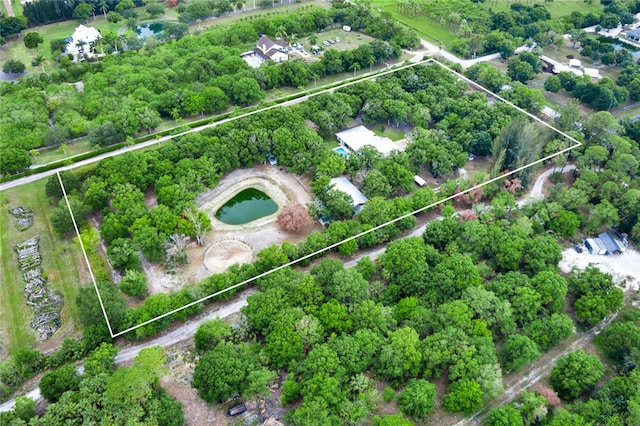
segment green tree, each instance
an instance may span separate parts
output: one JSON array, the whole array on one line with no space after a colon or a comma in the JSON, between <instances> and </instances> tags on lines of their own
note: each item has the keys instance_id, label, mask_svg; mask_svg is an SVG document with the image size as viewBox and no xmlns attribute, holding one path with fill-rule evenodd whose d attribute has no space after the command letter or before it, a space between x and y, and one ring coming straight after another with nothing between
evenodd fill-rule
<instances>
[{"instance_id":1,"label":"green tree","mask_svg":"<svg viewBox=\"0 0 640 426\"><path fill-rule=\"evenodd\" d=\"M566 400L570 400L575 398L586 391L593 389L596 384L604 374L604 367L596 355L586 353L583 349L579 349L560 358L557 362L551 373L549 380L550 384L560 397Z\"/></svg>"},{"instance_id":2,"label":"green tree","mask_svg":"<svg viewBox=\"0 0 640 426\"><path fill-rule=\"evenodd\" d=\"M236 346L230 342L221 341L218 345L203 355L196 364L193 376L192 386L197 389L200 396L206 401L212 404L227 399L235 393L243 393L250 384L247 379L250 373L262 369L259 365L255 356L251 351L248 344L240 344Z\"/></svg>"},{"instance_id":3,"label":"green tree","mask_svg":"<svg viewBox=\"0 0 640 426\"><path fill-rule=\"evenodd\" d=\"M508 373L512 372L516 372L525 366L529 365L539 357L540 353L536 344L526 336L515 334L508 337L505 341L500 354L504 371Z\"/></svg>"},{"instance_id":4,"label":"green tree","mask_svg":"<svg viewBox=\"0 0 640 426\"><path fill-rule=\"evenodd\" d=\"M544 86L545 90L555 93L557 93L562 87L561 82L559 77L555 75L550 75L545 81Z\"/></svg>"},{"instance_id":5,"label":"green tree","mask_svg":"<svg viewBox=\"0 0 640 426\"><path fill-rule=\"evenodd\" d=\"M506 405L501 407L492 409L489 414L486 426L524 426L524 423L522 417L517 409L510 405Z\"/></svg>"},{"instance_id":6,"label":"green tree","mask_svg":"<svg viewBox=\"0 0 640 426\"><path fill-rule=\"evenodd\" d=\"M120 283L120 287L121 291L129 296L138 298L143 299L148 293L146 276L143 274L134 270L127 270Z\"/></svg>"},{"instance_id":7,"label":"green tree","mask_svg":"<svg viewBox=\"0 0 640 426\"><path fill-rule=\"evenodd\" d=\"M637 365L640 361L640 328L632 322L616 322L605 329L600 339L599 345L604 354L610 359L619 364L630 361Z\"/></svg>"},{"instance_id":8,"label":"green tree","mask_svg":"<svg viewBox=\"0 0 640 426\"><path fill-rule=\"evenodd\" d=\"M11 59L7 60L3 66L3 72L11 74L19 74L24 72L26 68L25 64L18 60Z\"/></svg>"},{"instance_id":9,"label":"green tree","mask_svg":"<svg viewBox=\"0 0 640 426\"><path fill-rule=\"evenodd\" d=\"M64 392L78 390L80 381L80 377L75 366L73 365L66 365L56 370L48 371L42 378L39 383L39 388L43 397L44 397L51 402L56 402L61 397Z\"/></svg>"},{"instance_id":10,"label":"green tree","mask_svg":"<svg viewBox=\"0 0 640 426\"><path fill-rule=\"evenodd\" d=\"M460 380L449 385L449 393L444 396L443 403L445 410L453 412L463 412L467 415L472 413L482 407L483 401L483 393L479 384L474 380Z\"/></svg>"},{"instance_id":11,"label":"green tree","mask_svg":"<svg viewBox=\"0 0 640 426\"><path fill-rule=\"evenodd\" d=\"M17 418L23 421L27 424L31 418L36 417L36 412L35 410L36 406L35 402L30 398L26 396L18 396L15 400L15 405L14 412Z\"/></svg>"},{"instance_id":12,"label":"green tree","mask_svg":"<svg viewBox=\"0 0 640 426\"><path fill-rule=\"evenodd\" d=\"M0 157L0 175L12 174L23 170L31 165L31 158L26 150L18 148L4 148Z\"/></svg>"},{"instance_id":13,"label":"green tree","mask_svg":"<svg viewBox=\"0 0 640 426\"><path fill-rule=\"evenodd\" d=\"M408 382L406 387L400 394L398 398L398 408L404 413L412 417L420 419L426 418L435 408L435 403L437 394L435 386L426 380L420 379L413 379Z\"/></svg>"},{"instance_id":14,"label":"green tree","mask_svg":"<svg viewBox=\"0 0 640 426\"><path fill-rule=\"evenodd\" d=\"M382 348L376 367L381 376L391 381L397 385L407 378L415 377L418 375L422 359L422 354L419 348L419 336L414 329L407 327L402 327L395 331L389 333L389 343Z\"/></svg>"},{"instance_id":15,"label":"green tree","mask_svg":"<svg viewBox=\"0 0 640 426\"><path fill-rule=\"evenodd\" d=\"M225 341L232 337L232 327L226 322L219 318L214 318L214 319L203 321L198 328L195 334L194 339L195 347L198 352L202 353L216 347L221 341Z\"/></svg>"},{"instance_id":16,"label":"green tree","mask_svg":"<svg viewBox=\"0 0 640 426\"><path fill-rule=\"evenodd\" d=\"M58 204L58 206L51 212L50 219L51 224L57 236L64 237L71 235L75 230L68 206L65 200L61 199ZM68 199L69 204L77 225L79 229L87 225L90 211L88 207L83 204L76 196L69 196Z\"/></svg>"},{"instance_id":17,"label":"green tree","mask_svg":"<svg viewBox=\"0 0 640 426\"><path fill-rule=\"evenodd\" d=\"M108 245L107 252L109 260L114 268L121 270L133 269L134 270L140 268L140 261L138 253L138 249L134 243L130 238L117 238Z\"/></svg>"},{"instance_id":18,"label":"green tree","mask_svg":"<svg viewBox=\"0 0 640 426\"><path fill-rule=\"evenodd\" d=\"M373 426L414 426L414 423L406 419L400 414L391 415L387 414L388 415L375 416L373 419Z\"/></svg>"},{"instance_id":19,"label":"green tree","mask_svg":"<svg viewBox=\"0 0 640 426\"><path fill-rule=\"evenodd\" d=\"M44 42L44 40L42 36L37 32L29 32L24 36L23 41L25 46L29 49L36 49L40 44Z\"/></svg>"},{"instance_id":20,"label":"green tree","mask_svg":"<svg viewBox=\"0 0 640 426\"><path fill-rule=\"evenodd\" d=\"M246 105L254 103L263 99L267 95L261 89L255 79L245 77L238 80L233 84L232 91L232 96L235 103L241 105Z\"/></svg>"},{"instance_id":21,"label":"green tree","mask_svg":"<svg viewBox=\"0 0 640 426\"><path fill-rule=\"evenodd\" d=\"M74 8L73 18L78 20L80 22L87 22L89 17L90 17L94 10L94 6L88 3L82 2Z\"/></svg>"}]
</instances>

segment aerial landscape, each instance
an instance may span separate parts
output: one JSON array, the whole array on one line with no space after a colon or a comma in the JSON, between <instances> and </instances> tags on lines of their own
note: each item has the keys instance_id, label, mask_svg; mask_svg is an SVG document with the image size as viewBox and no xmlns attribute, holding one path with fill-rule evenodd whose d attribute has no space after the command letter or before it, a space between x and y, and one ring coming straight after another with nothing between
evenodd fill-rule
<instances>
[{"instance_id":1,"label":"aerial landscape","mask_svg":"<svg viewBox=\"0 0 640 426\"><path fill-rule=\"evenodd\" d=\"M364 425L640 425L640 83L640 0L2 0L0 14L0 425Z\"/></svg>"}]
</instances>

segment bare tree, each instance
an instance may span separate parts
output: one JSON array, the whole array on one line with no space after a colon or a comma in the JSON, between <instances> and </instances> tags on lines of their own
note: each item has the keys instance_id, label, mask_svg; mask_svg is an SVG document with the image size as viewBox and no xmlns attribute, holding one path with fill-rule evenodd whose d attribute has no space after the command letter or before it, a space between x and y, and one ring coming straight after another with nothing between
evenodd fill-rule
<instances>
[{"instance_id":1,"label":"bare tree","mask_svg":"<svg viewBox=\"0 0 640 426\"><path fill-rule=\"evenodd\" d=\"M188 261L186 250L186 245L189 237L182 234L172 234L165 240L164 245L166 256L165 261L165 265L169 273L174 273L178 265L185 265Z\"/></svg>"},{"instance_id":2,"label":"bare tree","mask_svg":"<svg viewBox=\"0 0 640 426\"><path fill-rule=\"evenodd\" d=\"M294 203L288 205L283 208L277 219L277 222L280 227L287 232L300 232L311 219L307 210L305 207L298 203Z\"/></svg>"},{"instance_id":3,"label":"bare tree","mask_svg":"<svg viewBox=\"0 0 640 426\"><path fill-rule=\"evenodd\" d=\"M202 212L197 210L196 208L190 207L183 212L183 216L192 223L194 227L195 237L198 245L202 246L205 233L211 229L211 223L208 217Z\"/></svg>"}]
</instances>

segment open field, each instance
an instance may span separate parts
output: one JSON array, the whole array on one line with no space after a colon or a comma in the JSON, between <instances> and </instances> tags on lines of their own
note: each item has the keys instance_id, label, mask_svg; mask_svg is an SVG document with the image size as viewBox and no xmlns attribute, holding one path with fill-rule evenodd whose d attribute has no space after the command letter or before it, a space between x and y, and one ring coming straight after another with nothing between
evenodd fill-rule
<instances>
[{"instance_id":1,"label":"open field","mask_svg":"<svg viewBox=\"0 0 640 426\"><path fill-rule=\"evenodd\" d=\"M568 15L574 11L580 12L584 14L591 12L597 12L602 10L602 7L599 1L589 2L582 0L556 0L551 2L533 1L528 1L523 3L530 5L537 4L543 4L551 14L551 18L555 20ZM489 0L484 3L485 8L494 12L501 12L509 9L510 4L512 4L514 0Z\"/></svg>"},{"instance_id":2,"label":"open field","mask_svg":"<svg viewBox=\"0 0 640 426\"><path fill-rule=\"evenodd\" d=\"M93 150L91 144L88 138L84 138L75 142L67 144L67 150L65 152L59 148L52 148L40 151L41 152L34 157L34 165L43 164L59 160Z\"/></svg>"},{"instance_id":3,"label":"open field","mask_svg":"<svg viewBox=\"0 0 640 426\"><path fill-rule=\"evenodd\" d=\"M400 14L395 3L387 0L372 0L372 7L376 10L390 13L393 18L413 29L417 32L419 36L424 38L433 43L440 46L446 50L450 50L452 43L459 37L454 34L445 26L440 25L440 23L425 16L411 17Z\"/></svg>"},{"instance_id":4,"label":"open field","mask_svg":"<svg viewBox=\"0 0 640 426\"><path fill-rule=\"evenodd\" d=\"M55 237L47 217L51 207L44 191L45 179L0 193L0 252L2 260L2 270L0 274L0 326L9 354L23 347L47 347L49 342L37 343L30 327L32 311L27 307L22 294L24 282L20 272L14 250L14 245L36 235L40 236L40 251L43 261L43 269L48 278L48 285L63 295L64 307L62 311L62 327L49 341L58 340L79 330L78 310L75 301L80 285L86 278L80 276L79 270L82 266L79 249L73 241L62 241ZM34 211L34 225L26 231L18 231L14 224L14 218L8 212L9 207L28 207Z\"/></svg>"}]
</instances>

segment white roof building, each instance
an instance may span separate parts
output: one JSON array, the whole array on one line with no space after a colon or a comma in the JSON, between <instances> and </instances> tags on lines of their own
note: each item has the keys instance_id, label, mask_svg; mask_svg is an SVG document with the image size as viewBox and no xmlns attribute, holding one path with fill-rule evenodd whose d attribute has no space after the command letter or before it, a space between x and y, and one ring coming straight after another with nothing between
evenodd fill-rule
<instances>
[{"instance_id":1,"label":"white roof building","mask_svg":"<svg viewBox=\"0 0 640 426\"><path fill-rule=\"evenodd\" d=\"M93 27L87 27L83 25L79 25L74 32L70 41L67 42L66 48L66 52L75 56L90 52L90 47L97 39L101 38L101 34Z\"/></svg>"},{"instance_id":2,"label":"white roof building","mask_svg":"<svg viewBox=\"0 0 640 426\"><path fill-rule=\"evenodd\" d=\"M339 177L330 179L329 186L333 189L345 193L350 196L352 200L352 205L357 213L368 200L366 196L345 177Z\"/></svg>"},{"instance_id":3,"label":"white roof building","mask_svg":"<svg viewBox=\"0 0 640 426\"><path fill-rule=\"evenodd\" d=\"M336 136L339 142L348 148L352 151L357 151L363 147L368 145L373 147L385 156L389 155L393 152L398 150L397 146L388 138L378 136L372 131L363 126L359 126L337 133Z\"/></svg>"},{"instance_id":4,"label":"white roof building","mask_svg":"<svg viewBox=\"0 0 640 426\"><path fill-rule=\"evenodd\" d=\"M570 59L569 62L569 66L575 68L580 68L582 67L581 62L580 60L576 59Z\"/></svg>"}]
</instances>

